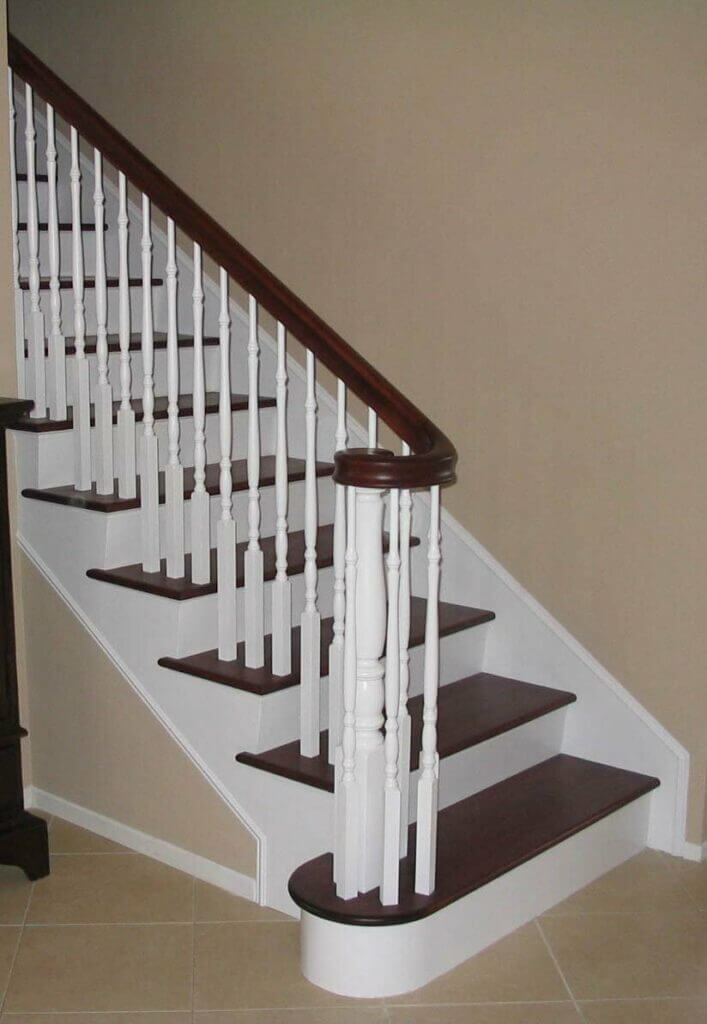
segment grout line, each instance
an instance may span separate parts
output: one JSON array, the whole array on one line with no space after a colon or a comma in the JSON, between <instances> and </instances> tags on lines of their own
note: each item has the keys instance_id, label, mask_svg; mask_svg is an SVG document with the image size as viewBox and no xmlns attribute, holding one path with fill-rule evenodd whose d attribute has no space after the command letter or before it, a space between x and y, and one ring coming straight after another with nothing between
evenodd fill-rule
<instances>
[{"instance_id":1,"label":"grout line","mask_svg":"<svg viewBox=\"0 0 707 1024\"><path fill-rule=\"evenodd\" d=\"M195 928L196 906L196 878L192 877L192 925L191 929L192 949L192 964L190 993L191 1011L191 1018L192 1024L194 1024L195 1014L195 959L196 955L195 950Z\"/></svg>"},{"instance_id":2,"label":"grout line","mask_svg":"<svg viewBox=\"0 0 707 1024\"><path fill-rule=\"evenodd\" d=\"M558 972L577 1013L580 1020L584 1024L588 1023L572 991L567 979L551 946L542 928L539 918L535 918L535 923L541 938Z\"/></svg>"},{"instance_id":3,"label":"grout line","mask_svg":"<svg viewBox=\"0 0 707 1024\"><path fill-rule=\"evenodd\" d=\"M34 892L36 884L36 880L31 882L31 887L23 916L19 934L14 954L11 963L7 978L7 982L0 1003L0 1014L4 1014L5 1005L11 982L12 976L18 955L25 928L30 905Z\"/></svg>"}]
</instances>

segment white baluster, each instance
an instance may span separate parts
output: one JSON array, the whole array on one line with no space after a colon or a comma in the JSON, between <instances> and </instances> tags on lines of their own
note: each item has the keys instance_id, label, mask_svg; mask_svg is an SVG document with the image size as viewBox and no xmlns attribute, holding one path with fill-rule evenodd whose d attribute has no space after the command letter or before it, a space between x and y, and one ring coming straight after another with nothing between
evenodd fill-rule
<instances>
[{"instance_id":1,"label":"white baluster","mask_svg":"<svg viewBox=\"0 0 707 1024\"><path fill-rule=\"evenodd\" d=\"M191 535L191 578L194 583L203 584L210 582L210 547L209 528L210 524L209 497L205 487L206 452L205 445L205 387L203 341L203 316L204 298L202 280L201 248L194 243L193 319L193 413L194 435L194 486L190 501Z\"/></svg>"},{"instance_id":2,"label":"white baluster","mask_svg":"<svg viewBox=\"0 0 707 1024\"><path fill-rule=\"evenodd\" d=\"M356 721L355 717L357 674L356 587L357 583L356 520L356 489L348 486L347 499L345 569L345 617L343 715L342 744L337 753L335 800L335 845L334 868L337 895L344 900L354 898L359 893L359 794L355 772L356 758Z\"/></svg>"},{"instance_id":3,"label":"white baluster","mask_svg":"<svg viewBox=\"0 0 707 1024\"><path fill-rule=\"evenodd\" d=\"M440 566L439 525L439 486L432 486L430 490L430 524L428 554L428 587L425 632L423 717L422 746L418 787L415 892L428 895L435 889L439 759L437 751L437 700L439 676L439 646L438 601Z\"/></svg>"},{"instance_id":4,"label":"white baluster","mask_svg":"<svg viewBox=\"0 0 707 1024\"><path fill-rule=\"evenodd\" d=\"M74 359L75 381L73 403L74 485L77 490L91 490L91 461L89 369L85 353L85 327L84 280L81 205L81 180L78 135L75 128L71 128L71 169L70 173L72 210L72 277L74 316L74 336L75 354Z\"/></svg>"},{"instance_id":5,"label":"white baluster","mask_svg":"<svg viewBox=\"0 0 707 1024\"><path fill-rule=\"evenodd\" d=\"M408 708L409 678L410 590L411 492L403 489L400 493L400 568L399 591L399 694L398 731L399 741L398 780L401 796L400 857L407 856L408 845L410 769L411 721ZM410 447L404 442L402 448L403 457L410 454Z\"/></svg>"},{"instance_id":6,"label":"white baluster","mask_svg":"<svg viewBox=\"0 0 707 1024\"><path fill-rule=\"evenodd\" d=\"M334 763L337 749L341 743L343 716L344 629L346 602L345 591L346 508L346 487L336 483L333 551L334 571L333 622L333 638L329 650L329 705L328 728L328 755L330 763ZM346 420L346 387L340 379L337 384L337 426L335 436L336 452L345 449L347 443Z\"/></svg>"},{"instance_id":7,"label":"white baluster","mask_svg":"<svg viewBox=\"0 0 707 1024\"><path fill-rule=\"evenodd\" d=\"M10 156L10 184L11 194L13 274L15 306L15 336L18 397L23 398L27 393L25 366L24 304L20 282L20 256L18 226L18 203L16 169L16 112L14 102L13 70L8 69L9 134Z\"/></svg>"},{"instance_id":8,"label":"white baluster","mask_svg":"<svg viewBox=\"0 0 707 1024\"><path fill-rule=\"evenodd\" d=\"M27 174L27 224L29 257L30 329L28 340L30 383L34 405L30 415L36 418L45 418L46 412L45 343L44 318L40 306L39 248L37 194L35 163L35 142L36 134L34 124L33 93L30 85L25 86L26 103L26 127L25 131Z\"/></svg>"},{"instance_id":9,"label":"white baluster","mask_svg":"<svg viewBox=\"0 0 707 1024\"><path fill-rule=\"evenodd\" d=\"M263 555L260 545L260 497L259 493L260 449L258 388L259 357L257 303L253 296L249 296L249 332L248 355L249 386L248 401L248 448L247 465L248 487L248 546L244 558L245 604L245 656L246 666L256 668L264 665L263 608Z\"/></svg>"},{"instance_id":10,"label":"white baluster","mask_svg":"<svg viewBox=\"0 0 707 1024\"><path fill-rule=\"evenodd\" d=\"M158 441L154 431L153 336L151 273L152 253L150 200L144 193L142 199L142 236L141 243L142 265L142 325L141 348L143 367L143 425L140 491L142 518L143 568L145 572L157 572L160 568L159 536Z\"/></svg>"},{"instance_id":11,"label":"white baluster","mask_svg":"<svg viewBox=\"0 0 707 1024\"><path fill-rule=\"evenodd\" d=\"M272 671L275 676L289 675L291 671L291 586L287 571L288 538L287 525L288 495L288 459L286 415L287 407L286 334L284 325L277 323L277 360L276 383L277 426L275 484L276 496L276 532L275 536L276 576L272 586Z\"/></svg>"},{"instance_id":12,"label":"white baluster","mask_svg":"<svg viewBox=\"0 0 707 1024\"><path fill-rule=\"evenodd\" d=\"M320 616L317 606L317 570L316 557L317 521L316 444L316 419L317 407L315 389L315 361L313 353L308 349L306 359L307 385L305 407L306 450L305 477L305 558L304 570L305 604L301 617L300 724L300 751L303 756L312 757L319 755L320 745L320 649L321 629Z\"/></svg>"},{"instance_id":13,"label":"white baluster","mask_svg":"<svg viewBox=\"0 0 707 1024\"><path fill-rule=\"evenodd\" d=\"M381 888L381 901L385 906L398 903L401 817L401 793L398 780L399 741L398 732L399 690L399 592L400 558L398 547L399 541L399 491L391 490L390 498L389 550L387 560L387 580L388 620L386 644L387 657L385 667L385 744L384 843L383 877Z\"/></svg>"},{"instance_id":14,"label":"white baluster","mask_svg":"<svg viewBox=\"0 0 707 1024\"><path fill-rule=\"evenodd\" d=\"M356 780L359 792L359 891L365 892L381 884L383 860L384 752L382 736L384 697L382 657L386 638L386 599L382 544L383 506L382 493L379 489L357 489L356 529L358 561L356 595L357 676L356 703Z\"/></svg>"},{"instance_id":15,"label":"white baluster","mask_svg":"<svg viewBox=\"0 0 707 1024\"><path fill-rule=\"evenodd\" d=\"M112 393L108 378L107 311L104 230L104 197L102 179L102 157L98 150L94 149L94 220L96 255L95 274L95 294L97 325L97 341L96 345L98 380L95 400L96 446L96 488L98 494L111 494L114 488L113 457L113 416Z\"/></svg>"},{"instance_id":16,"label":"white baluster","mask_svg":"<svg viewBox=\"0 0 707 1024\"><path fill-rule=\"evenodd\" d=\"M64 421L67 417L65 340L62 333L60 283L60 257L57 194L57 154L55 142L55 120L53 107L47 103L47 144L46 153L48 184L48 234L50 269L50 300L51 324L48 343L49 365L48 394L50 418Z\"/></svg>"},{"instance_id":17,"label":"white baluster","mask_svg":"<svg viewBox=\"0 0 707 1024\"><path fill-rule=\"evenodd\" d=\"M131 401L130 335L131 331L130 315L128 245L127 185L125 174L119 173L119 202L118 225L119 249L119 334L120 356L120 392L121 402L117 418L118 434L117 438L118 468L118 492L120 498L134 498L136 494L136 443L135 416Z\"/></svg>"},{"instance_id":18,"label":"white baluster","mask_svg":"<svg viewBox=\"0 0 707 1024\"><path fill-rule=\"evenodd\" d=\"M219 329L220 370L219 424L220 430L220 472L219 479L221 514L217 529L218 634L218 656L220 660L231 661L236 659L237 645L236 602L236 526L232 512L232 472L231 468L232 424L230 372L230 320L228 302L228 277L226 271L220 268L220 301Z\"/></svg>"},{"instance_id":19,"label":"white baluster","mask_svg":"<svg viewBox=\"0 0 707 1024\"><path fill-rule=\"evenodd\" d=\"M368 447L371 449L376 449L378 442L378 423L376 411L369 407L368 412Z\"/></svg>"},{"instance_id":20,"label":"white baluster","mask_svg":"<svg viewBox=\"0 0 707 1024\"><path fill-rule=\"evenodd\" d=\"M182 578L185 572L184 541L184 474L180 456L180 432L178 398L179 390L179 363L177 321L177 276L175 226L172 218L167 219L168 248L166 271L168 315L167 338L168 439L168 460L165 470L165 525L166 575L171 578Z\"/></svg>"}]
</instances>

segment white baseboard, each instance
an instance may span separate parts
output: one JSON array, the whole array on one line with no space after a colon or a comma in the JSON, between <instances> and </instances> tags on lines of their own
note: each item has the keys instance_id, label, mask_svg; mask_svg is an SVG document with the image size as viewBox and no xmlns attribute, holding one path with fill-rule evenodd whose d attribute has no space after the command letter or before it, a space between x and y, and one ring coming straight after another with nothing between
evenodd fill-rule
<instances>
[{"instance_id":1,"label":"white baseboard","mask_svg":"<svg viewBox=\"0 0 707 1024\"><path fill-rule=\"evenodd\" d=\"M71 823L184 872L236 895L252 901L257 901L257 885L255 879L132 827L31 785L25 789L25 802L28 809L34 808L59 817Z\"/></svg>"},{"instance_id":2,"label":"white baseboard","mask_svg":"<svg viewBox=\"0 0 707 1024\"><path fill-rule=\"evenodd\" d=\"M691 861L698 862L707 861L707 841L701 844L692 842L685 840L681 854L683 858Z\"/></svg>"}]
</instances>

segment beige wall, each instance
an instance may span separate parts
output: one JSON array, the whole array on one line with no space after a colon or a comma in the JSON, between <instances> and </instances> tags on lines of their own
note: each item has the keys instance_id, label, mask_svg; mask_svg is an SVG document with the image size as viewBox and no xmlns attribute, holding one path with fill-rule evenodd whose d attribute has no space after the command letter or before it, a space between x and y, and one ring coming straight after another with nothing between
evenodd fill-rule
<instances>
[{"instance_id":1,"label":"beige wall","mask_svg":"<svg viewBox=\"0 0 707 1024\"><path fill-rule=\"evenodd\" d=\"M97 3L93 0L12 0L10 21L19 35L449 432L460 450L459 484L444 496L448 509L686 745L693 756L689 835L695 841L704 837L707 712L705 692L705 410L707 302L704 285L705 185L707 178L707 7L702 0L537 0L389 0L152 0L148 3Z\"/></svg>"}]
</instances>

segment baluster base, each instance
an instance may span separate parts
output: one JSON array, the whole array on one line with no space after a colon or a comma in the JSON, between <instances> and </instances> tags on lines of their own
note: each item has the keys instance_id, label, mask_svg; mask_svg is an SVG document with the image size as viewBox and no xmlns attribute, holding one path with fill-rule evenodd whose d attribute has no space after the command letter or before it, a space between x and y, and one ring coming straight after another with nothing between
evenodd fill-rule
<instances>
[{"instance_id":1,"label":"baluster base","mask_svg":"<svg viewBox=\"0 0 707 1024\"><path fill-rule=\"evenodd\" d=\"M226 521L219 521L217 528L217 566L218 604L218 659L224 661L235 661L237 651L236 588L236 525L233 519Z\"/></svg>"},{"instance_id":2,"label":"baluster base","mask_svg":"<svg viewBox=\"0 0 707 1024\"><path fill-rule=\"evenodd\" d=\"M118 466L118 493L120 498L127 499L136 497L136 443L135 416L132 408L122 408L118 411L117 422L118 429L117 444Z\"/></svg>"},{"instance_id":3,"label":"baluster base","mask_svg":"<svg viewBox=\"0 0 707 1024\"><path fill-rule=\"evenodd\" d=\"M321 625L319 612L306 611L301 614L301 661L300 684L300 753L306 757L315 757L319 755L320 747L320 643Z\"/></svg>"},{"instance_id":4,"label":"baluster base","mask_svg":"<svg viewBox=\"0 0 707 1024\"><path fill-rule=\"evenodd\" d=\"M147 572L158 572L160 568L158 502L158 443L155 435L142 438L142 454L140 488L141 494L143 570Z\"/></svg>"},{"instance_id":5,"label":"baluster base","mask_svg":"<svg viewBox=\"0 0 707 1024\"><path fill-rule=\"evenodd\" d=\"M165 469L165 534L166 556L166 570L168 578L183 578L185 574L184 546L185 542L184 513L184 475L182 466L168 464Z\"/></svg>"}]
</instances>

